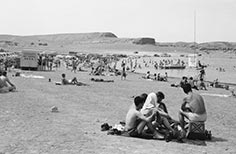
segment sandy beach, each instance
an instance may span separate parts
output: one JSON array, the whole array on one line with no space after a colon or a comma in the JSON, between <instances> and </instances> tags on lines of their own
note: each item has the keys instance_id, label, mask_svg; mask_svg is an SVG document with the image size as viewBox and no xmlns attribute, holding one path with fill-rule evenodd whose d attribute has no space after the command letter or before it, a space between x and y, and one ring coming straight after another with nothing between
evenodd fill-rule
<instances>
[{"instance_id":1,"label":"sandy beach","mask_svg":"<svg viewBox=\"0 0 236 154\"><path fill-rule=\"evenodd\" d=\"M175 141L168 142L155 140L149 140L109 135L105 132L101 131L100 128L103 123L108 123L112 126L124 120L129 107L133 102L133 97L145 92L146 93L161 91L166 95L165 102L169 110L170 115L177 120L177 114L183 99L185 95L180 88L170 87L171 83L179 82L178 78L171 78L168 82L150 81L141 78L141 74L128 73L127 80L121 80L119 76L90 76L88 72L81 72L73 73L69 70L62 68L59 71L47 72L21 71L27 76L33 75L45 77L41 78L11 77L15 72L9 72L10 79L17 85L17 91L0 95L1 99L0 108L1 121L0 132L1 139L0 144L0 153L6 154L15 153L72 153L82 153L86 154L91 153L107 154L112 153L176 153L192 153L196 154L217 153L236 153L236 137L235 133L236 129L236 125L233 121L235 118L235 110L236 106L234 97L230 97L230 92L224 89L216 88L208 88L208 91L196 91L201 94L205 100L208 117L206 124L206 129L211 130L213 136L211 141L189 140L184 140L185 143L178 143ZM76 77L82 82L89 84L89 86L63 86L55 85L55 82L60 81L61 73L66 73L68 78ZM113 79L114 83L98 83L90 81L91 77L107 79ZM59 112L55 113L51 112L51 106L58 106Z\"/></svg>"},{"instance_id":2,"label":"sandy beach","mask_svg":"<svg viewBox=\"0 0 236 154\"><path fill-rule=\"evenodd\" d=\"M1 21L0 28L0 154L236 154L236 100L236 37L235 33L236 21L236 0L116 0L5 0L1 0L0 17ZM150 139L144 139L147 135Z\"/></svg>"}]
</instances>

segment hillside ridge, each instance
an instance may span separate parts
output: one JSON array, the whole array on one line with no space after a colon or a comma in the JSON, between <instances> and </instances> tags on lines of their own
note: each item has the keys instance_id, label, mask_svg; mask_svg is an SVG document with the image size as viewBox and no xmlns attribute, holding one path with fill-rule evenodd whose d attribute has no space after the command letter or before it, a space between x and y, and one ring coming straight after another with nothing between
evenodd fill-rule
<instances>
[{"instance_id":1,"label":"hillside ridge","mask_svg":"<svg viewBox=\"0 0 236 154\"><path fill-rule=\"evenodd\" d=\"M96 50L97 46L101 49L106 46L109 46L109 49L115 48L122 49L122 46L129 48L140 49L142 50L144 48L142 46L150 45L152 50L156 47L163 48L161 47L168 48L177 48L192 49L190 50L196 49L202 51L208 51L210 50L215 51L219 50L236 52L236 42L228 42L220 41L199 43L189 42L159 42L151 37L126 38L120 38L112 32L92 32L90 33L60 33L56 34L34 35L23 36L17 35L10 35L6 34L0 35L0 48L9 49L14 49L14 50L26 48L54 50L65 50L76 49L74 48L80 49L82 45L84 49L88 49L91 47Z\"/></svg>"}]
</instances>

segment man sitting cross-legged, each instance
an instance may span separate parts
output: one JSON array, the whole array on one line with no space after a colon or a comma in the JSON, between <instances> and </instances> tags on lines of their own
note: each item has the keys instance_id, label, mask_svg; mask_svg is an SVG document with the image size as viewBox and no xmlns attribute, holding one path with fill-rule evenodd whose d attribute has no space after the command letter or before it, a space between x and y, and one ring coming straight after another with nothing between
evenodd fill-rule
<instances>
[{"instance_id":1,"label":"man sitting cross-legged","mask_svg":"<svg viewBox=\"0 0 236 154\"><path fill-rule=\"evenodd\" d=\"M152 132L152 133L150 136L151 138L163 140L164 138L163 136L156 131L153 127L151 122L154 117L155 117L157 110L153 110L153 112L148 116L144 116L140 111L140 110L143 106L145 99L139 96L137 96L136 98L135 96L134 102L135 106L130 108L126 116L126 119L125 130L128 134L129 136L134 137L141 137L145 134L146 137L148 135L144 133L144 129L146 125Z\"/></svg>"}]
</instances>

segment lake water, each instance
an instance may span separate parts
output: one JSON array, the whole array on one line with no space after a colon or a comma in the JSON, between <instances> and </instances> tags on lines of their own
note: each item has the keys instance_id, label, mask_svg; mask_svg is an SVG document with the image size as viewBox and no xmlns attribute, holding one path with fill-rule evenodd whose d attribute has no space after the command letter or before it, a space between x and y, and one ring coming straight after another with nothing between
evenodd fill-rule
<instances>
[{"instance_id":1,"label":"lake water","mask_svg":"<svg viewBox=\"0 0 236 154\"><path fill-rule=\"evenodd\" d=\"M205 70L206 74L205 79L207 81L212 81L218 78L218 81L221 82L232 83L236 84L236 56L224 55L219 53L217 56L217 54L211 55L206 55L198 56L197 59L201 61L202 64L207 65L207 67ZM175 54L176 53L171 53L171 57L153 57L154 52L142 52L144 53L135 54L129 56L132 57L133 61L133 66L134 64L135 59L137 59L137 63L141 65L141 69L137 68L134 72L141 73L145 73L149 70L152 75L155 73L160 73L163 77L166 71L170 77L177 77L181 78L183 76L191 77L196 77L198 76L200 72L196 68L192 68L188 67L187 68L182 70L172 69L173 70L165 69L155 69L153 63L154 61L158 62L163 59L169 59L175 61L179 59L185 61L185 63L188 63L188 59L186 56L186 52L184 57L180 57L181 53ZM117 63L117 68L121 70L121 61ZM126 66L130 66L130 61L126 59ZM220 67L224 69L226 71L219 71ZM151 57L143 57L143 55L148 55ZM145 67L145 63L147 63L148 67ZM136 56L136 58L133 57Z\"/></svg>"}]
</instances>

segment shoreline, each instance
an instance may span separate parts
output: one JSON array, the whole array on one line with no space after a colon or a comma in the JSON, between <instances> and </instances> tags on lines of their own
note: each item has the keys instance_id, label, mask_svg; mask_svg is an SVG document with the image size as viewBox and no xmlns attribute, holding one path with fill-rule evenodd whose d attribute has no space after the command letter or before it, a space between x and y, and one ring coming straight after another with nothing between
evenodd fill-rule
<instances>
[{"instance_id":1,"label":"shoreline","mask_svg":"<svg viewBox=\"0 0 236 154\"><path fill-rule=\"evenodd\" d=\"M236 88L236 83L223 82L219 82L217 83L231 86L235 86ZM173 76L168 76L169 79L177 80L178 78L180 83L181 77ZM145 73L137 72L132 72L128 71L128 73L134 73L132 74L142 75L143 76L144 75L145 77ZM212 83L212 81L210 81L206 80L205 82L209 84L210 83Z\"/></svg>"}]
</instances>

